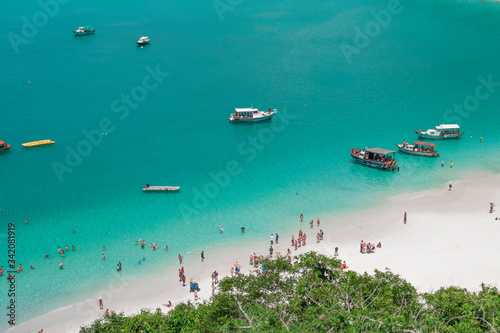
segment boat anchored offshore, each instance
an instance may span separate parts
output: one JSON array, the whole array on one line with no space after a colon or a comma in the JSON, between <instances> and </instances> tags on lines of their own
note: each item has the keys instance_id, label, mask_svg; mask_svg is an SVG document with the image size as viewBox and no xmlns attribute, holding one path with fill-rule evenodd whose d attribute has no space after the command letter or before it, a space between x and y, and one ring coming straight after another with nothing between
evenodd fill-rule
<instances>
[{"instance_id":1,"label":"boat anchored offshore","mask_svg":"<svg viewBox=\"0 0 500 333\"><path fill-rule=\"evenodd\" d=\"M400 167L396 165L397 160L394 159L396 151L389 150L381 148L369 148L361 149L351 148L351 157L358 163L371 167L384 170L392 170L390 171L398 170L399 172Z\"/></svg>"},{"instance_id":2,"label":"boat anchored offshore","mask_svg":"<svg viewBox=\"0 0 500 333\"><path fill-rule=\"evenodd\" d=\"M268 112L262 111L257 110L259 109L251 108L235 108L235 113L230 114L229 121L232 122L255 122L267 120L271 119L274 114L278 112L276 111L278 110L269 108Z\"/></svg>"},{"instance_id":3,"label":"boat anchored offshore","mask_svg":"<svg viewBox=\"0 0 500 333\"><path fill-rule=\"evenodd\" d=\"M54 144L55 142L56 141L48 140L42 140L38 141L35 141L21 144L23 145L21 146L27 147L31 147L43 145Z\"/></svg>"},{"instance_id":4,"label":"boat anchored offshore","mask_svg":"<svg viewBox=\"0 0 500 333\"><path fill-rule=\"evenodd\" d=\"M150 40L150 38L146 36L141 36L143 37L140 37L138 41L136 43L140 46L144 45L149 44Z\"/></svg>"},{"instance_id":5,"label":"boat anchored offshore","mask_svg":"<svg viewBox=\"0 0 500 333\"><path fill-rule=\"evenodd\" d=\"M403 144L396 144L397 148L398 146L399 151L413 155L422 156L433 157L437 157L439 156L438 152L433 149L436 145L436 144L418 141L414 141L413 145L408 145L404 139Z\"/></svg>"},{"instance_id":6,"label":"boat anchored offshore","mask_svg":"<svg viewBox=\"0 0 500 333\"><path fill-rule=\"evenodd\" d=\"M442 139L450 139L459 138L465 133L460 133L460 129L459 125L455 124L444 124L437 126L433 129L429 129L426 131L421 130L415 131L419 138L433 139L437 140Z\"/></svg>"},{"instance_id":7,"label":"boat anchored offshore","mask_svg":"<svg viewBox=\"0 0 500 333\"><path fill-rule=\"evenodd\" d=\"M94 34L95 32L95 30L90 26L82 26L84 27L79 27L78 29L73 31L74 35L76 36L80 36Z\"/></svg>"},{"instance_id":8,"label":"boat anchored offshore","mask_svg":"<svg viewBox=\"0 0 500 333\"><path fill-rule=\"evenodd\" d=\"M2 151L7 150L11 148L11 145L7 144L3 141L0 141L0 151Z\"/></svg>"},{"instance_id":9,"label":"boat anchored offshore","mask_svg":"<svg viewBox=\"0 0 500 333\"><path fill-rule=\"evenodd\" d=\"M180 190L180 187L178 186L150 186L148 183L143 189L143 191L176 191Z\"/></svg>"}]
</instances>

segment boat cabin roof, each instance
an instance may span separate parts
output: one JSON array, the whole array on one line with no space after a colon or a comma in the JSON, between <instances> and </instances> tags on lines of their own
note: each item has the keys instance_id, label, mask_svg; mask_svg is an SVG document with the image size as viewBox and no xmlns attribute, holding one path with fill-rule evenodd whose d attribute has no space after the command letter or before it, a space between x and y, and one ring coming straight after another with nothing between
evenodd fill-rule
<instances>
[{"instance_id":1,"label":"boat cabin roof","mask_svg":"<svg viewBox=\"0 0 500 333\"><path fill-rule=\"evenodd\" d=\"M435 127L437 128L435 129L460 129L459 125L455 124L443 124Z\"/></svg>"},{"instance_id":2,"label":"boat cabin roof","mask_svg":"<svg viewBox=\"0 0 500 333\"><path fill-rule=\"evenodd\" d=\"M2 145L6 142L0 140L0 145Z\"/></svg>"},{"instance_id":3,"label":"boat cabin roof","mask_svg":"<svg viewBox=\"0 0 500 333\"><path fill-rule=\"evenodd\" d=\"M235 111L238 112L257 112L258 110L259 109L251 108L235 108Z\"/></svg>"},{"instance_id":4,"label":"boat cabin roof","mask_svg":"<svg viewBox=\"0 0 500 333\"><path fill-rule=\"evenodd\" d=\"M416 141L415 140L414 145L420 145L425 146L434 147L437 145L433 143L422 142L420 141Z\"/></svg>"},{"instance_id":5,"label":"boat cabin roof","mask_svg":"<svg viewBox=\"0 0 500 333\"><path fill-rule=\"evenodd\" d=\"M367 152L377 154L381 154L383 155L396 153L396 151L384 149L382 148L370 148L366 149Z\"/></svg>"}]
</instances>

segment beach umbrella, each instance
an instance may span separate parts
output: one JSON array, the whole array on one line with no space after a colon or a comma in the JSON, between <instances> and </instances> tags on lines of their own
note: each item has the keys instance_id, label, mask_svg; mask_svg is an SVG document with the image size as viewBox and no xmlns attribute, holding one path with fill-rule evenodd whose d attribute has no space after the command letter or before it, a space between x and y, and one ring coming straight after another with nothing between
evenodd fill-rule
<instances>
[{"instance_id":1,"label":"beach umbrella","mask_svg":"<svg viewBox=\"0 0 500 333\"><path fill-rule=\"evenodd\" d=\"M198 283L200 282L200 278L198 277L194 277L190 279L190 283Z\"/></svg>"}]
</instances>

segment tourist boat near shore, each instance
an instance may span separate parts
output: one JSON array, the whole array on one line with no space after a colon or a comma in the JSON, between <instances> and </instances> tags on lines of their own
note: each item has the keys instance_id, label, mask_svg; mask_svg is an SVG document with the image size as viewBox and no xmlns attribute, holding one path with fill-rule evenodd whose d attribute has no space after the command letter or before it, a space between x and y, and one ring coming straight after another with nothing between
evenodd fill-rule
<instances>
[{"instance_id":1,"label":"tourist boat near shore","mask_svg":"<svg viewBox=\"0 0 500 333\"><path fill-rule=\"evenodd\" d=\"M56 141L48 140L42 140L38 141L35 141L21 144L23 145L21 146L27 147L31 147L43 145L54 144L55 142Z\"/></svg>"},{"instance_id":2,"label":"tourist boat near shore","mask_svg":"<svg viewBox=\"0 0 500 333\"><path fill-rule=\"evenodd\" d=\"M445 139L449 139L460 138L464 133L460 133L460 129L459 125L455 124L444 124L437 126L433 129L428 129L427 131L419 130L415 131L419 138L432 139L436 140Z\"/></svg>"},{"instance_id":3,"label":"tourist boat near shore","mask_svg":"<svg viewBox=\"0 0 500 333\"><path fill-rule=\"evenodd\" d=\"M146 36L142 36L142 38L141 36L137 42L135 42L139 45L137 46L141 46L149 44L150 40L150 38Z\"/></svg>"},{"instance_id":4,"label":"tourist boat near shore","mask_svg":"<svg viewBox=\"0 0 500 333\"><path fill-rule=\"evenodd\" d=\"M82 26L84 27L79 27L78 29L73 31L74 35L77 36L81 36L93 34L95 33L95 30L90 26Z\"/></svg>"},{"instance_id":5,"label":"tourist boat near shore","mask_svg":"<svg viewBox=\"0 0 500 333\"><path fill-rule=\"evenodd\" d=\"M409 154L413 155L431 157L437 157L439 156L438 152L433 149L436 145L436 144L418 141L414 141L413 145L408 145L405 139L403 143L404 144L398 144L396 143L397 148L398 146L399 151Z\"/></svg>"},{"instance_id":6,"label":"tourist boat near shore","mask_svg":"<svg viewBox=\"0 0 500 333\"><path fill-rule=\"evenodd\" d=\"M143 191L176 191L180 190L180 187L178 186L150 186L148 183L143 189Z\"/></svg>"},{"instance_id":7,"label":"tourist boat near shore","mask_svg":"<svg viewBox=\"0 0 500 333\"><path fill-rule=\"evenodd\" d=\"M3 141L0 141L0 151L2 151L7 150L11 148L11 145L7 144Z\"/></svg>"},{"instance_id":8,"label":"tourist boat near shore","mask_svg":"<svg viewBox=\"0 0 500 333\"><path fill-rule=\"evenodd\" d=\"M273 115L277 113L277 110L269 108L268 112L262 111L257 110L259 109L251 108L235 108L235 113L230 114L229 121L232 122L257 122L271 119Z\"/></svg>"},{"instance_id":9,"label":"tourist boat near shore","mask_svg":"<svg viewBox=\"0 0 500 333\"><path fill-rule=\"evenodd\" d=\"M351 156L356 162L366 166L384 170L388 170L392 171L397 170L399 171L400 167L396 164L398 160L394 159L396 151L379 148L369 148L361 149L351 148Z\"/></svg>"}]
</instances>

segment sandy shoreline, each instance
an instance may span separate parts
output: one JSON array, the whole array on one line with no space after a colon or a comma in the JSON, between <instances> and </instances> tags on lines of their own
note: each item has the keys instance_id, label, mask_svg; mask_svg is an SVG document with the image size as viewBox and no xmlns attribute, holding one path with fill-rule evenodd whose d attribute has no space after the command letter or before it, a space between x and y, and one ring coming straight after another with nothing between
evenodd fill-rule
<instances>
[{"instance_id":1,"label":"sandy shoreline","mask_svg":"<svg viewBox=\"0 0 500 333\"><path fill-rule=\"evenodd\" d=\"M292 254L313 250L333 256L335 246L339 246L339 258L346 261L348 266L355 271L372 273L374 269L383 270L387 267L407 280L421 291L430 291L451 285L455 285L478 291L481 283L494 284L500 282L500 261L495 259L497 236L500 231L500 220L495 222L495 216L500 216L500 208L489 215L488 203L493 202L500 206L500 175L491 173L469 175L454 183L452 192L447 190L447 183L438 188L387 198L387 204L380 208L338 216L321 217L321 226L310 229L307 222L316 217L305 217L303 223L292 221L287 229L277 230L280 234L280 243L275 247L275 252L285 253L290 244L291 234L297 235L300 228L308 235L307 245ZM159 274L149 274L140 279L129 280L122 274L106 282L86 300L46 314L11 328L8 332L37 332L43 328L45 332L77 332L82 325L90 323L104 313L97 306L98 296L104 297L104 307L117 312L136 313L142 308L160 308L165 312L169 310L161 304L171 301L175 303L194 299L193 294L178 282L177 271L180 266L170 268ZM202 264L198 254L186 256L184 264L187 278L198 275L201 279L200 299L209 299L211 294L211 273L216 269L221 277L228 275L231 267L237 260L242 264L242 272L249 271L248 259L251 252L263 255L268 253L269 239L245 242L243 247L236 244L223 245L215 249L206 249L207 259ZM373 254L359 254L359 240L375 243L382 242L382 247ZM315 235L321 228L326 233L322 243L316 243ZM408 212L408 223L403 225L403 213Z\"/></svg>"}]
</instances>

